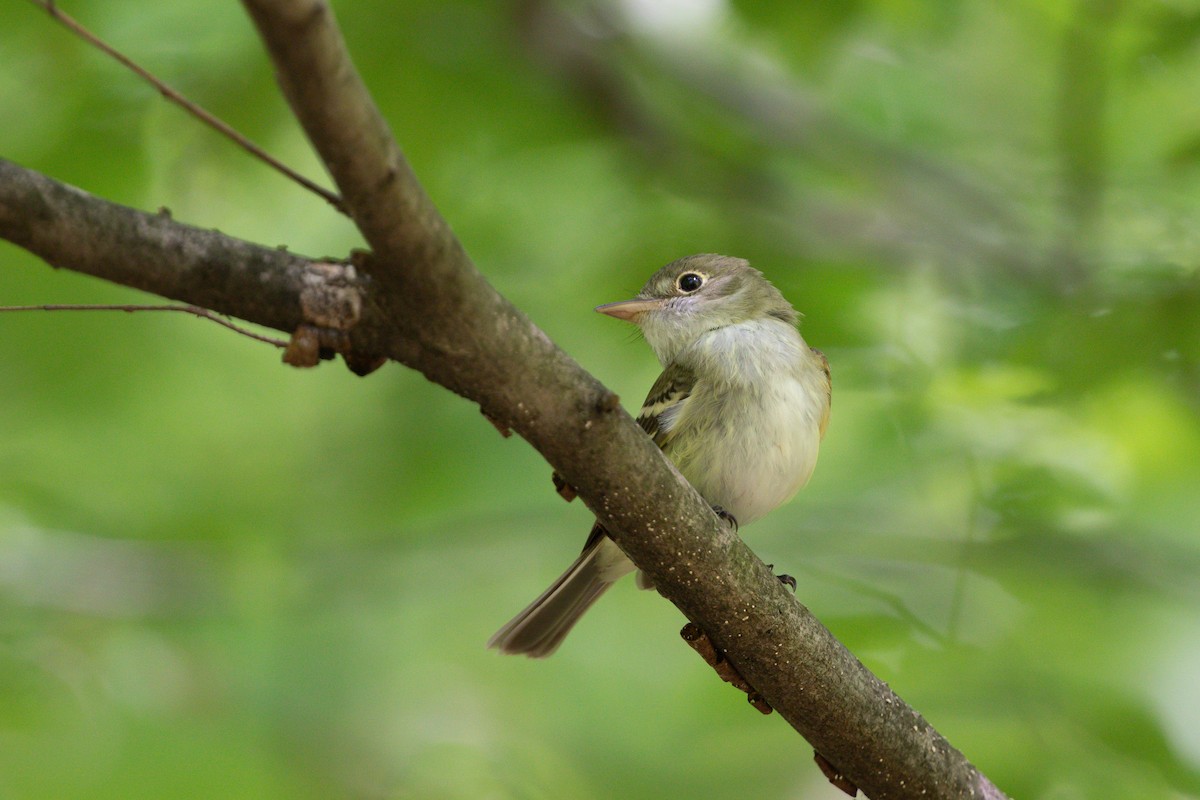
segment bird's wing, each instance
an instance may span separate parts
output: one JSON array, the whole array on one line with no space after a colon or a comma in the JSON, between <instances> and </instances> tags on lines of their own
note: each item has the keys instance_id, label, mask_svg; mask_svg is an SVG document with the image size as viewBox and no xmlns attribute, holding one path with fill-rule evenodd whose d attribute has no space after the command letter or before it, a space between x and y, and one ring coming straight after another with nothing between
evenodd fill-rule
<instances>
[{"instance_id":1,"label":"bird's wing","mask_svg":"<svg viewBox=\"0 0 1200 800\"><path fill-rule=\"evenodd\" d=\"M653 439L660 448L664 449L671 436L671 431L679 415L685 407L696 382L695 375L691 370L676 363L672 363L664 370L650 390L637 418L637 422Z\"/></svg>"},{"instance_id":2,"label":"bird's wing","mask_svg":"<svg viewBox=\"0 0 1200 800\"><path fill-rule=\"evenodd\" d=\"M670 364L655 382L645 400L637 418L638 423L660 448L664 448L670 437L670 433L679 413L685 406L695 383L695 376L691 371L677 364ZM608 531L596 521L584 547L584 551L596 546Z\"/></svg>"},{"instance_id":3,"label":"bird's wing","mask_svg":"<svg viewBox=\"0 0 1200 800\"><path fill-rule=\"evenodd\" d=\"M829 363L827 358L822 351L815 348L809 348L817 359L820 366L824 374L825 382L825 401L823 414L819 424L819 431L822 441L829 423L831 404L831 373Z\"/></svg>"}]
</instances>

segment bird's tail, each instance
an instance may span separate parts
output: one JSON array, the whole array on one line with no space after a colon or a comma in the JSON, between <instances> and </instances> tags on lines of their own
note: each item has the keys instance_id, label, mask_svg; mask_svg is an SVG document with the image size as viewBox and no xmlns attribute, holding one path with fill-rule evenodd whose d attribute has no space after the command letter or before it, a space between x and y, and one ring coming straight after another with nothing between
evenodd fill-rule
<instances>
[{"instance_id":1,"label":"bird's tail","mask_svg":"<svg viewBox=\"0 0 1200 800\"><path fill-rule=\"evenodd\" d=\"M521 654L534 658L543 658L552 654L587 609L620 577L634 568L607 535L594 536L574 563L544 592L489 639L488 646L507 654Z\"/></svg>"}]
</instances>

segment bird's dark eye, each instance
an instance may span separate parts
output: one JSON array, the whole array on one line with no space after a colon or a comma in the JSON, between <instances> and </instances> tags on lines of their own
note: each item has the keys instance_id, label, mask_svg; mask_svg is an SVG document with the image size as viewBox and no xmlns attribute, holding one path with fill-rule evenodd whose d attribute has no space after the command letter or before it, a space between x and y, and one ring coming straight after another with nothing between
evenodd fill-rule
<instances>
[{"instance_id":1,"label":"bird's dark eye","mask_svg":"<svg viewBox=\"0 0 1200 800\"><path fill-rule=\"evenodd\" d=\"M688 272L679 276L677 280L677 285L682 292L689 293L697 291L704 284L704 277L696 273Z\"/></svg>"}]
</instances>

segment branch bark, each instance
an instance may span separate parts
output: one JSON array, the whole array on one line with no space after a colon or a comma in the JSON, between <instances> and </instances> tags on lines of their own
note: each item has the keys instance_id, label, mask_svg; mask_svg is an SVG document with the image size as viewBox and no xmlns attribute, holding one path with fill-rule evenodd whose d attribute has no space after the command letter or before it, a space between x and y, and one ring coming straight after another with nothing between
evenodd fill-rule
<instances>
[{"instance_id":1,"label":"branch bark","mask_svg":"<svg viewBox=\"0 0 1200 800\"><path fill-rule=\"evenodd\" d=\"M274 60L286 96L325 163L372 252L355 263L370 277L342 276L363 299L362 311L349 335L349 348L398 360L480 405L487 417L525 437L573 487L636 564L649 574L663 595L703 629L756 690L831 764L872 798L1004 797L999 791L919 715L870 672L776 580L773 574L711 510L623 410L616 397L558 348L482 277L421 187L349 60L329 7L318 0L243 0ZM290 332L309 319L303 304L304 289L327 274L317 262L99 200L0 160L0 234L50 262Z\"/></svg>"},{"instance_id":2,"label":"branch bark","mask_svg":"<svg viewBox=\"0 0 1200 800\"><path fill-rule=\"evenodd\" d=\"M165 209L152 214L111 203L0 158L0 236L38 256L53 266L70 269L120 284L236 316L283 331L293 331L302 321L299 298L312 261L277 248L268 248L176 222Z\"/></svg>"}]
</instances>

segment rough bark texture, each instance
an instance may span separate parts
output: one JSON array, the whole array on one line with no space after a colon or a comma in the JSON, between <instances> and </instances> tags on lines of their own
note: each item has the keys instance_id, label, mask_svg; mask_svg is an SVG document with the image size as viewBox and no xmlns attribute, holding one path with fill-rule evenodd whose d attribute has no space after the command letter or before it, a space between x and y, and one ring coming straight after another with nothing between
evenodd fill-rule
<instances>
[{"instance_id":1,"label":"rough bark texture","mask_svg":"<svg viewBox=\"0 0 1200 800\"><path fill-rule=\"evenodd\" d=\"M574 362L484 280L419 185L349 60L327 4L313 0L243 0L274 60L284 92L335 181L372 253L356 263L369 278L350 277L365 304L348 341L352 351L399 360L478 404L490 419L519 433L538 449L604 523L627 554L652 577L659 591L701 627L757 691L839 771L872 798L1004 797L956 749L843 647L714 514L623 410L615 396ZM290 332L311 318L302 310L303 289L326 274L316 262L105 202L0 160L0 234L52 263Z\"/></svg>"}]
</instances>

